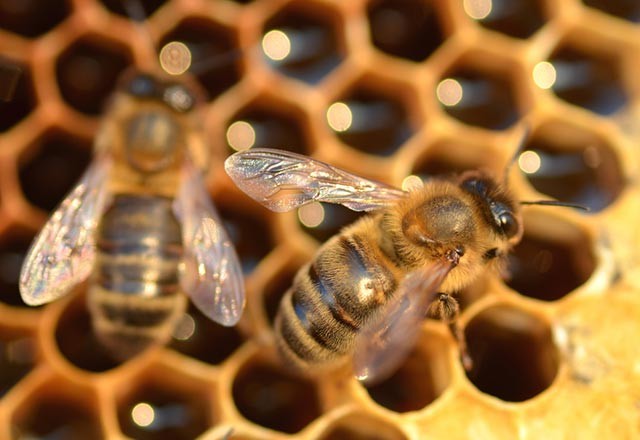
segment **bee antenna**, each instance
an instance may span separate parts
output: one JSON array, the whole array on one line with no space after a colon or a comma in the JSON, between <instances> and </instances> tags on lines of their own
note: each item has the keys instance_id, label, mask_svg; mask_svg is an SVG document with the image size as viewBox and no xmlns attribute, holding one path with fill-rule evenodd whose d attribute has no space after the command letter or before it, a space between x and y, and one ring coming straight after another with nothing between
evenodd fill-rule
<instances>
[{"instance_id":1,"label":"bee antenna","mask_svg":"<svg viewBox=\"0 0 640 440\"><path fill-rule=\"evenodd\" d=\"M191 64L189 71L194 75L199 75L207 71L215 69L221 66L225 66L234 62L242 56L244 52L241 48L235 48L233 49L219 53L212 57L206 58L202 57L200 61ZM193 53L199 51L202 47L191 47Z\"/></svg>"},{"instance_id":2,"label":"bee antenna","mask_svg":"<svg viewBox=\"0 0 640 440\"><path fill-rule=\"evenodd\" d=\"M517 162L518 158L526 146L526 142L531 132L531 128L529 124L527 124L520 135L517 148L513 155L507 164L504 171L503 181L505 186L508 186L508 179L509 173L515 162Z\"/></svg>"},{"instance_id":3,"label":"bee antenna","mask_svg":"<svg viewBox=\"0 0 640 440\"><path fill-rule=\"evenodd\" d=\"M572 203L564 202L553 200L538 200L536 201L520 201L519 203L522 205L533 205L554 206L567 207L581 210L589 212L590 210L589 208L581 205Z\"/></svg>"},{"instance_id":4,"label":"bee antenna","mask_svg":"<svg viewBox=\"0 0 640 440\"><path fill-rule=\"evenodd\" d=\"M157 53L153 38L145 22L147 15L141 0L121 0L122 7L130 20L135 23L135 27L138 33L145 42L145 46L149 49L149 55L151 55L151 59L157 59Z\"/></svg>"}]
</instances>

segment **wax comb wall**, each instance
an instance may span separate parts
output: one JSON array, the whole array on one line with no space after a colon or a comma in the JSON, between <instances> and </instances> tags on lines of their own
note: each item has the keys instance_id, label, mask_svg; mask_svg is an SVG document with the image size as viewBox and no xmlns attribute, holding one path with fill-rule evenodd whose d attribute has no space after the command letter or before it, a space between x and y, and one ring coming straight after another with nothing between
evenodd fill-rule
<instances>
[{"instance_id":1,"label":"wax comb wall","mask_svg":"<svg viewBox=\"0 0 640 440\"><path fill-rule=\"evenodd\" d=\"M0 61L22 69L10 102L0 103L0 438L203 438L264 439L438 439L639 438L640 379L637 372L640 329L638 139L640 115L640 8L631 1L517 0L493 3L489 0L254 0L157 0L141 2L147 18L141 31L118 0L0 2ZM20 263L35 233L90 161L92 140L104 105L120 73L129 65L150 65L149 38L157 48L175 39L192 46L198 79L209 94L206 123L214 159L208 175L209 188L235 242L246 273L249 304L238 328L221 328L190 309L170 347L153 349L120 367L94 347L82 286L63 299L41 308L29 308L20 301L17 285ZM318 245L358 215L337 206L316 206L289 214L271 214L238 191L223 172L222 160L236 149L258 146L285 148L321 159L363 176L402 186L424 177L481 167L501 175L517 152L524 132L526 137L508 179L521 200L552 198L591 207L591 212L540 206L525 207L525 237L510 259L507 279L487 275L460 294L463 324L475 367L465 374L455 342L442 323L426 319L418 347L393 377L368 390L351 378L304 380L291 376L275 359L269 328L279 300L298 268L310 259ZM282 39L282 32L290 39L291 52L267 44Z\"/></svg>"}]
</instances>

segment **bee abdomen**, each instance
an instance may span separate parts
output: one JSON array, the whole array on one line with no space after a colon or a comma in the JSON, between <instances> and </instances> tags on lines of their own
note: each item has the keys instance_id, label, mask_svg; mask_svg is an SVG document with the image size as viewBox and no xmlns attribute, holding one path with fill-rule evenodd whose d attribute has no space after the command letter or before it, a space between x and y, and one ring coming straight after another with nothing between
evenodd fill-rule
<instances>
[{"instance_id":1,"label":"bee abdomen","mask_svg":"<svg viewBox=\"0 0 640 440\"><path fill-rule=\"evenodd\" d=\"M97 242L98 256L89 301L95 330L99 338L116 357L123 359L133 356L152 343L164 341L168 338L176 321L185 309L185 300L179 293L178 267L181 256L181 229L173 213L170 198L129 195L116 195L113 204L106 213L101 223Z\"/></svg>"},{"instance_id":2,"label":"bee abdomen","mask_svg":"<svg viewBox=\"0 0 640 440\"><path fill-rule=\"evenodd\" d=\"M349 236L340 236L328 242L322 249L313 263L301 269L281 303L276 323L279 347L286 358L299 367L326 365L342 362L346 354L352 351L355 337L358 331L366 321L386 300L395 289L395 278L383 261L375 258L376 246L355 235Z\"/></svg>"},{"instance_id":3,"label":"bee abdomen","mask_svg":"<svg viewBox=\"0 0 640 440\"><path fill-rule=\"evenodd\" d=\"M186 307L186 298L179 294L155 297L134 296L106 290L98 285L93 285L89 291L89 304L93 319L93 326L99 340L109 351L111 355L120 360L125 360L136 355L151 345L164 343L169 339L177 321L184 312Z\"/></svg>"}]
</instances>

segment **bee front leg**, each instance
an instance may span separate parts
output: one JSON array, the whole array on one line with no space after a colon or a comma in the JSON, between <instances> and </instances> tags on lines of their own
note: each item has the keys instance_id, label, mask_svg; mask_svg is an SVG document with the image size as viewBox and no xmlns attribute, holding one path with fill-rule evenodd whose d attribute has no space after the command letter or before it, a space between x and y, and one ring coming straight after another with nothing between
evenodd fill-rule
<instances>
[{"instance_id":1,"label":"bee front leg","mask_svg":"<svg viewBox=\"0 0 640 440\"><path fill-rule=\"evenodd\" d=\"M430 305L429 314L447 324L459 347L461 360L466 371L470 371L473 365L472 360L468 352L464 333L458 322L460 309L459 304L449 293L438 293L437 299Z\"/></svg>"}]
</instances>

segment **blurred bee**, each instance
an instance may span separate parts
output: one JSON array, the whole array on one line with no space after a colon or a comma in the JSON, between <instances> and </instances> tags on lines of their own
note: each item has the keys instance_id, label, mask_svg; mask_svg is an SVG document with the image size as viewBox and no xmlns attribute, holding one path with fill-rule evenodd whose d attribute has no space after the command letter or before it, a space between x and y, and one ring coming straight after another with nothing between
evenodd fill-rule
<instances>
[{"instance_id":1,"label":"blurred bee","mask_svg":"<svg viewBox=\"0 0 640 440\"><path fill-rule=\"evenodd\" d=\"M24 303L40 306L68 293L75 285L89 278L88 303L96 336L116 359L123 360L131 357L153 344L166 342L186 307L183 291L206 316L225 326L232 326L240 319L245 300L242 273L235 251L209 198L201 174L209 159L200 118L200 107L194 90L185 84L142 73L127 76L114 97L95 142L95 158L77 185L62 202L35 239L23 264L20 277L20 290Z\"/></svg>"},{"instance_id":2,"label":"blurred bee","mask_svg":"<svg viewBox=\"0 0 640 440\"><path fill-rule=\"evenodd\" d=\"M226 171L240 189L272 211L284 212L313 201L337 203L356 211L376 211L345 228L320 248L313 261L301 268L281 302L275 324L276 340L279 350L287 362L304 371L317 371L337 368L352 360L356 377L367 382L377 381L392 373L414 345L421 322L432 307L446 322L453 323L458 313L458 303L449 295L471 283L483 272L495 269L523 234L519 203L556 204L552 201L516 203L506 188L488 175L478 171L464 173L454 180L434 180L426 182L421 189L407 192L364 179L308 157L278 150L254 149L230 155L225 164ZM465 341L459 330L455 334L460 342ZM462 345L463 360L469 365Z\"/></svg>"}]
</instances>

